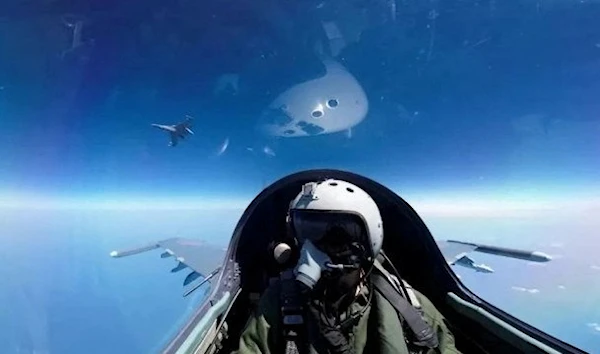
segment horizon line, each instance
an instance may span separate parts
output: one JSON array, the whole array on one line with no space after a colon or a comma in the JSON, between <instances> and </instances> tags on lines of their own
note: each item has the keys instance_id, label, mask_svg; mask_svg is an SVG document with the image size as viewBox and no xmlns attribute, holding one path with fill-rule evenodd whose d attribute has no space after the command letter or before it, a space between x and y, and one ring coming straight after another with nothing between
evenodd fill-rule
<instances>
[{"instance_id":1,"label":"horizon line","mask_svg":"<svg viewBox=\"0 0 600 354\"><path fill-rule=\"evenodd\" d=\"M573 213L584 213L590 211L600 212L600 197L594 196L567 198L542 198L533 196L499 195L463 195L459 197L454 197L447 195L437 196L408 196L403 198L417 213L430 216L458 216L467 217L490 216L518 216L549 212ZM250 204L254 198L241 198L161 197L143 197L139 196L119 197L83 197L73 198L26 195L0 195L0 210L70 210L139 211L162 210L166 211L223 210L245 210Z\"/></svg>"}]
</instances>

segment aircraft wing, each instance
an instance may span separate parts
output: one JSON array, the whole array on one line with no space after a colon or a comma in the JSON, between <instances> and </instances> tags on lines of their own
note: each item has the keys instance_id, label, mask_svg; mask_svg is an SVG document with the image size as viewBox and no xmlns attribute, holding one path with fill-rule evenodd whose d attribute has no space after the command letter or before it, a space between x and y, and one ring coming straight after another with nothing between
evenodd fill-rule
<instances>
[{"instance_id":1,"label":"aircraft wing","mask_svg":"<svg viewBox=\"0 0 600 354\"><path fill-rule=\"evenodd\" d=\"M202 278L189 289L185 291L184 296L188 295L195 290L208 281L220 271L220 267L223 262L226 250L199 240L195 240L180 238L171 238L135 248L111 252L111 257L116 258L129 256L160 248L166 250L160 257L165 258L173 257L179 262L177 266L170 271L177 272L189 268L191 271L184 281L184 286L189 285L197 279Z\"/></svg>"},{"instance_id":2,"label":"aircraft wing","mask_svg":"<svg viewBox=\"0 0 600 354\"><path fill-rule=\"evenodd\" d=\"M486 253L495 255L525 260L533 262L546 262L551 260L551 257L541 252L501 247L458 241L450 240L444 241L436 240L439 248L448 264L452 265L456 264L465 266L480 271L491 273L493 270L487 266L482 264L476 264L467 254L474 252Z\"/></svg>"},{"instance_id":3,"label":"aircraft wing","mask_svg":"<svg viewBox=\"0 0 600 354\"><path fill-rule=\"evenodd\" d=\"M476 247L468 245L446 241L442 241L436 240L437 244L445 259L448 263L452 265L461 258L465 256L469 253L475 251Z\"/></svg>"}]
</instances>

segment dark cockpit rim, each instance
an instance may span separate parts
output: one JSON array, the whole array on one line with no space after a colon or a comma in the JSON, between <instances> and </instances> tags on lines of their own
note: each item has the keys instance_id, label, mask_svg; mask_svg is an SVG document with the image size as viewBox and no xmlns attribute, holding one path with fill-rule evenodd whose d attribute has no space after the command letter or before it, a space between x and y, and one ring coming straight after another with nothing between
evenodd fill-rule
<instances>
[{"instance_id":1,"label":"dark cockpit rim","mask_svg":"<svg viewBox=\"0 0 600 354\"><path fill-rule=\"evenodd\" d=\"M222 271L207 299L190 318L183 328L170 342L163 352L174 353L184 344L194 329L213 306L229 291L230 301L227 307L232 308L240 292L242 272L237 251L244 236L249 232L247 228L256 217L259 208L265 207L265 201L270 203L281 193L288 192L288 197L276 204L286 210L292 195L296 194L304 183L328 178L341 179L357 185L370 194L380 207L385 226L388 213L394 214L399 212L408 219L411 226L416 226L413 231L419 234L414 237L391 237L388 233L384 238L384 250L394 256L386 246L393 242L406 242L412 240L412 246L417 245L417 254L425 255L421 262L434 275L429 278L429 283L413 276L419 272L411 274L401 270L402 277L427 296L443 312L451 311L446 295L451 292L458 295L460 300L482 308L512 326L519 329L536 340L552 348L569 352L580 352L580 350L567 343L549 335L484 301L465 287L449 266L424 222L413 208L399 195L383 185L367 177L343 170L327 169L314 169L292 173L276 181L260 192L245 209L234 230L221 267ZM393 228L383 226L388 231ZM401 264L398 268L407 268Z\"/></svg>"}]
</instances>

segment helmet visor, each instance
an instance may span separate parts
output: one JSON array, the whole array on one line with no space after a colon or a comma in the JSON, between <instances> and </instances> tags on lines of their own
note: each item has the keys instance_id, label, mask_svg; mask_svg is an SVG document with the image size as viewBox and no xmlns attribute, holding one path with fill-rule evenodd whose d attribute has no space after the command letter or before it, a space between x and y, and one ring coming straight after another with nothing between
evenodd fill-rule
<instances>
[{"instance_id":1,"label":"helmet visor","mask_svg":"<svg viewBox=\"0 0 600 354\"><path fill-rule=\"evenodd\" d=\"M359 215L348 212L334 211L292 210L290 215L295 235L300 244L309 239L316 246L330 255L339 253L347 250L350 245L354 243L358 243L368 248L368 237L364 221Z\"/></svg>"}]
</instances>

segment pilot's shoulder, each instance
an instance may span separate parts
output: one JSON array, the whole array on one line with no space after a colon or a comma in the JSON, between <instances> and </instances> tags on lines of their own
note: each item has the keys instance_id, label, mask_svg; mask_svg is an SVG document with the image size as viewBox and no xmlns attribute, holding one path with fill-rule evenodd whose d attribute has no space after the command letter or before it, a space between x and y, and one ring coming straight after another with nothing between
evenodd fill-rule
<instances>
[{"instance_id":1,"label":"pilot's shoulder","mask_svg":"<svg viewBox=\"0 0 600 354\"><path fill-rule=\"evenodd\" d=\"M425 295L413 289L413 291L421 304L421 308L425 321L437 332L440 351L435 351L445 354L460 354L456 347L454 336L445 317Z\"/></svg>"},{"instance_id":2,"label":"pilot's shoulder","mask_svg":"<svg viewBox=\"0 0 600 354\"><path fill-rule=\"evenodd\" d=\"M427 319L432 322L432 324L444 321L444 317L441 313L429 299L429 298L417 290L413 288L412 290L414 294L418 300L420 307L424 314Z\"/></svg>"}]
</instances>

